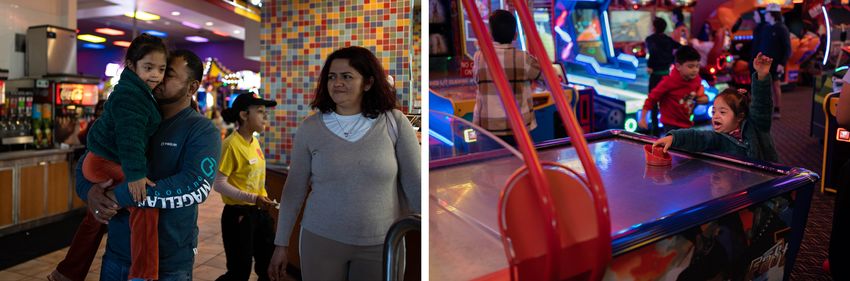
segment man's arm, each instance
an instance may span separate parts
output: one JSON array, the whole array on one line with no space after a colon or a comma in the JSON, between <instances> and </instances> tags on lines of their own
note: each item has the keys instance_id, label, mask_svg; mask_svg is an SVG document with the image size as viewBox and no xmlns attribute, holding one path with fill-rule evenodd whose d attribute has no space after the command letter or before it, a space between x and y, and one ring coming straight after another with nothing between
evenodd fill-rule
<instances>
[{"instance_id":1,"label":"man's arm","mask_svg":"<svg viewBox=\"0 0 850 281\"><path fill-rule=\"evenodd\" d=\"M104 190L112 184L112 179L104 183L94 184L86 180L82 171L82 165L86 155L84 154L79 160L75 170L76 186L76 191L79 198L86 202L88 208L98 222L106 224L109 219L116 214L119 207L115 202L106 196Z\"/></svg>"},{"instance_id":2,"label":"man's arm","mask_svg":"<svg viewBox=\"0 0 850 281\"><path fill-rule=\"evenodd\" d=\"M147 199L137 205L132 201L126 182L115 187L115 195L120 206L134 206L167 209L186 207L204 202L211 190L218 167L218 161L221 150L221 140L219 134L211 122L207 121L199 125L197 130L192 130L184 147L182 153L186 156L177 173L169 177L156 181L156 187L147 187Z\"/></svg>"}]
</instances>

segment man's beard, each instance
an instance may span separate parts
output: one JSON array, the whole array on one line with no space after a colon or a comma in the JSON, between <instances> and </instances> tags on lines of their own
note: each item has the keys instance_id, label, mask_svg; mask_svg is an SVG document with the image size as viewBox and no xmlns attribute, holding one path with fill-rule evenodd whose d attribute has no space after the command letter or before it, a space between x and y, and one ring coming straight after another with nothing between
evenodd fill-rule
<instances>
[{"instance_id":1,"label":"man's beard","mask_svg":"<svg viewBox=\"0 0 850 281\"><path fill-rule=\"evenodd\" d=\"M186 96L182 94L180 94L176 95L176 96L168 98L157 98L156 100L159 105L167 105L175 103L180 101ZM181 93L185 93L188 87L187 85L186 87L184 87L177 92Z\"/></svg>"}]
</instances>

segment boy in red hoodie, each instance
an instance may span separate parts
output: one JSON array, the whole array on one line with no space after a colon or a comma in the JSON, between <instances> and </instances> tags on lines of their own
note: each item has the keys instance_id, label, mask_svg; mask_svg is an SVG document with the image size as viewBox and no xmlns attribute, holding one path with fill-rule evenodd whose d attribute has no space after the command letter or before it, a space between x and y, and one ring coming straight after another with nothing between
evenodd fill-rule
<instances>
[{"instance_id":1,"label":"boy in red hoodie","mask_svg":"<svg viewBox=\"0 0 850 281\"><path fill-rule=\"evenodd\" d=\"M700 55L692 46L683 46L675 53L675 70L667 76L649 93L639 117L638 126L644 130L648 129L647 120L649 113L655 104L658 103L661 116L660 122L664 125L662 135L668 131L676 129L693 127L693 123L690 118L696 103L701 104L708 103L708 98L705 94L698 75Z\"/></svg>"}]
</instances>

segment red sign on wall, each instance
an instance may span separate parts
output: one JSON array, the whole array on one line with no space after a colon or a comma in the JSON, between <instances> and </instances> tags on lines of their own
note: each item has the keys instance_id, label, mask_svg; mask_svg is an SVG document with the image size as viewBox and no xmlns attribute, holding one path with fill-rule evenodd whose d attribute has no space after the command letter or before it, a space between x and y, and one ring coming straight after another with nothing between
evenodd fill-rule
<instances>
[{"instance_id":1,"label":"red sign on wall","mask_svg":"<svg viewBox=\"0 0 850 281\"><path fill-rule=\"evenodd\" d=\"M473 69L474 65L473 61L469 60L462 60L461 63L461 76L464 77L472 77L473 75Z\"/></svg>"}]
</instances>

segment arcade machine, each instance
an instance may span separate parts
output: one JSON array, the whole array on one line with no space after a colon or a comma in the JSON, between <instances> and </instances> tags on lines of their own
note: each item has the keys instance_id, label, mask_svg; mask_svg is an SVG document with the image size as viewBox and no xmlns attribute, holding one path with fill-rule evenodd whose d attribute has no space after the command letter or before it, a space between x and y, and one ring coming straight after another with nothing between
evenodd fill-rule
<instances>
[{"instance_id":1,"label":"arcade machine","mask_svg":"<svg viewBox=\"0 0 850 281\"><path fill-rule=\"evenodd\" d=\"M225 105L229 105L230 96L235 95L234 90L238 83L241 76L234 75L234 72L222 65L217 59L211 58L206 58L204 66L204 73L203 80L196 97L195 97L203 113L210 117L209 110L216 105L220 105L220 110L227 109ZM258 74L256 77L259 78Z\"/></svg>"},{"instance_id":2,"label":"arcade machine","mask_svg":"<svg viewBox=\"0 0 850 281\"><path fill-rule=\"evenodd\" d=\"M820 17L818 17L820 24L826 31L825 42L820 49L823 50L823 55L817 64L821 67L823 73L819 76L815 76L813 91L812 111L810 131L810 135L814 137L821 138L825 136L826 116L823 105L827 95L831 93L840 91L840 87L833 86L840 81L850 62L850 49L846 48L850 45L850 8L839 3L835 4L826 4L821 7Z\"/></svg>"},{"instance_id":3,"label":"arcade machine","mask_svg":"<svg viewBox=\"0 0 850 281\"><path fill-rule=\"evenodd\" d=\"M557 61L566 66L570 83L594 88L600 95L625 102L624 128L628 131L635 131L637 127L637 116L646 98L649 78L645 70L645 59L640 59L622 50L615 50L613 36L625 41L636 41L638 34L626 39L630 31L636 31L644 27L630 27L625 32L619 27L615 33L611 25L615 24L621 27L634 24L632 21L640 21L642 16L651 15L644 12L624 11L609 11L610 1L604 0L587 1L565 0L555 0L550 4L554 20L552 25L556 35ZM698 105L694 110L693 121L700 122L710 120L708 105ZM703 82L711 103L717 91ZM650 29L651 24L644 28ZM617 17L612 16L616 13Z\"/></svg>"},{"instance_id":4,"label":"arcade machine","mask_svg":"<svg viewBox=\"0 0 850 281\"><path fill-rule=\"evenodd\" d=\"M477 49L477 39L469 28L470 21L466 13L461 11L459 1L455 0L440 0L431 2L430 27L430 67L429 96L431 109L440 111L455 115L471 121L474 108L477 85L473 79L473 57ZM557 117L553 99L548 88L540 83L533 83L533 107L538 126L531 132L536 142L562 137L555 132L555 121ZM480 13L486 18L490 11L502 8L494 4L484 3L479 5ZM523 49L524 40L520 31L520 39L516 41L516 47ZM570 100L577 100L573 91L568 91L567 95Z\"/></svg>"},{"instance_id":5,"label":"arcade machine","mask_svg":"<svg viewBox=\"0 0 850 281\"><path fill-rule=\"evenodd\" d=\"M841 88L846 84L843 80L844 75L848 72L848 64L850 64L850 46L847 36L848 11L846 7L831 7L825 5L822 9L828 34L823 61L825 71L821 83L816 84L813 104L812 119L812 134L822 133L824 147L823 152L821 192L836 192L836 182L842 165L850 159L850 128L841 128L836 121L836 111L838 102L841 98ZM814 106L821 106L820 110L815 111ZM815 118L817 113L821 114L820 118Z\"/></svg>"},{"instance_id":6,"label":"arcade machine","mask_svg":"<svg viewBox=\"0 0 850 281\"><path fill-rule=\"evenodd\" d=\"M541 278L522 278L528 274L551 269L550 280L632 280L701 280L705 279L756 280L779 280L789 275L801 243L814 186L819 177L810 171L712 154L671 151L669 162L660 166L649 165L645 148L654 138L618 130L612 130L537 144L533 159L525 147L520 146L520 151L500 146L496 138L457 117L432 111L431 126L440 130L430 134L431 154L429 175L430 247L430 277L436 280L491 280L511 278L515 280L545 280ZM599 279L599 264L589 269L581 266L591 262L573 258L594 259L599 252L612 253L600 261L604 278ZM533 225L534 219L553 218L535 226L540 227L510 231L510 224ZM525 200L531 207L518 210L504 206L518 206L507 200ZM534 178L541 166L547 167L546 175L563 181ZM473 134L475 141L458 148L456 140ZM596 200L560 205L591 193ZM526 198L512 198L511 194L530 189L537 190ZM545 236L547 242L526 241L553 232L555 237ZM606 238L612 248L596 248ZM593 164L587 165L587 152L592 154ZM546 210L549 197L554 206ZM571 175L567 179L556 171ZM529 268L529 264L546 266ZM606 211L599 216L599 207Z\"/></svg>"}]
</instances>

